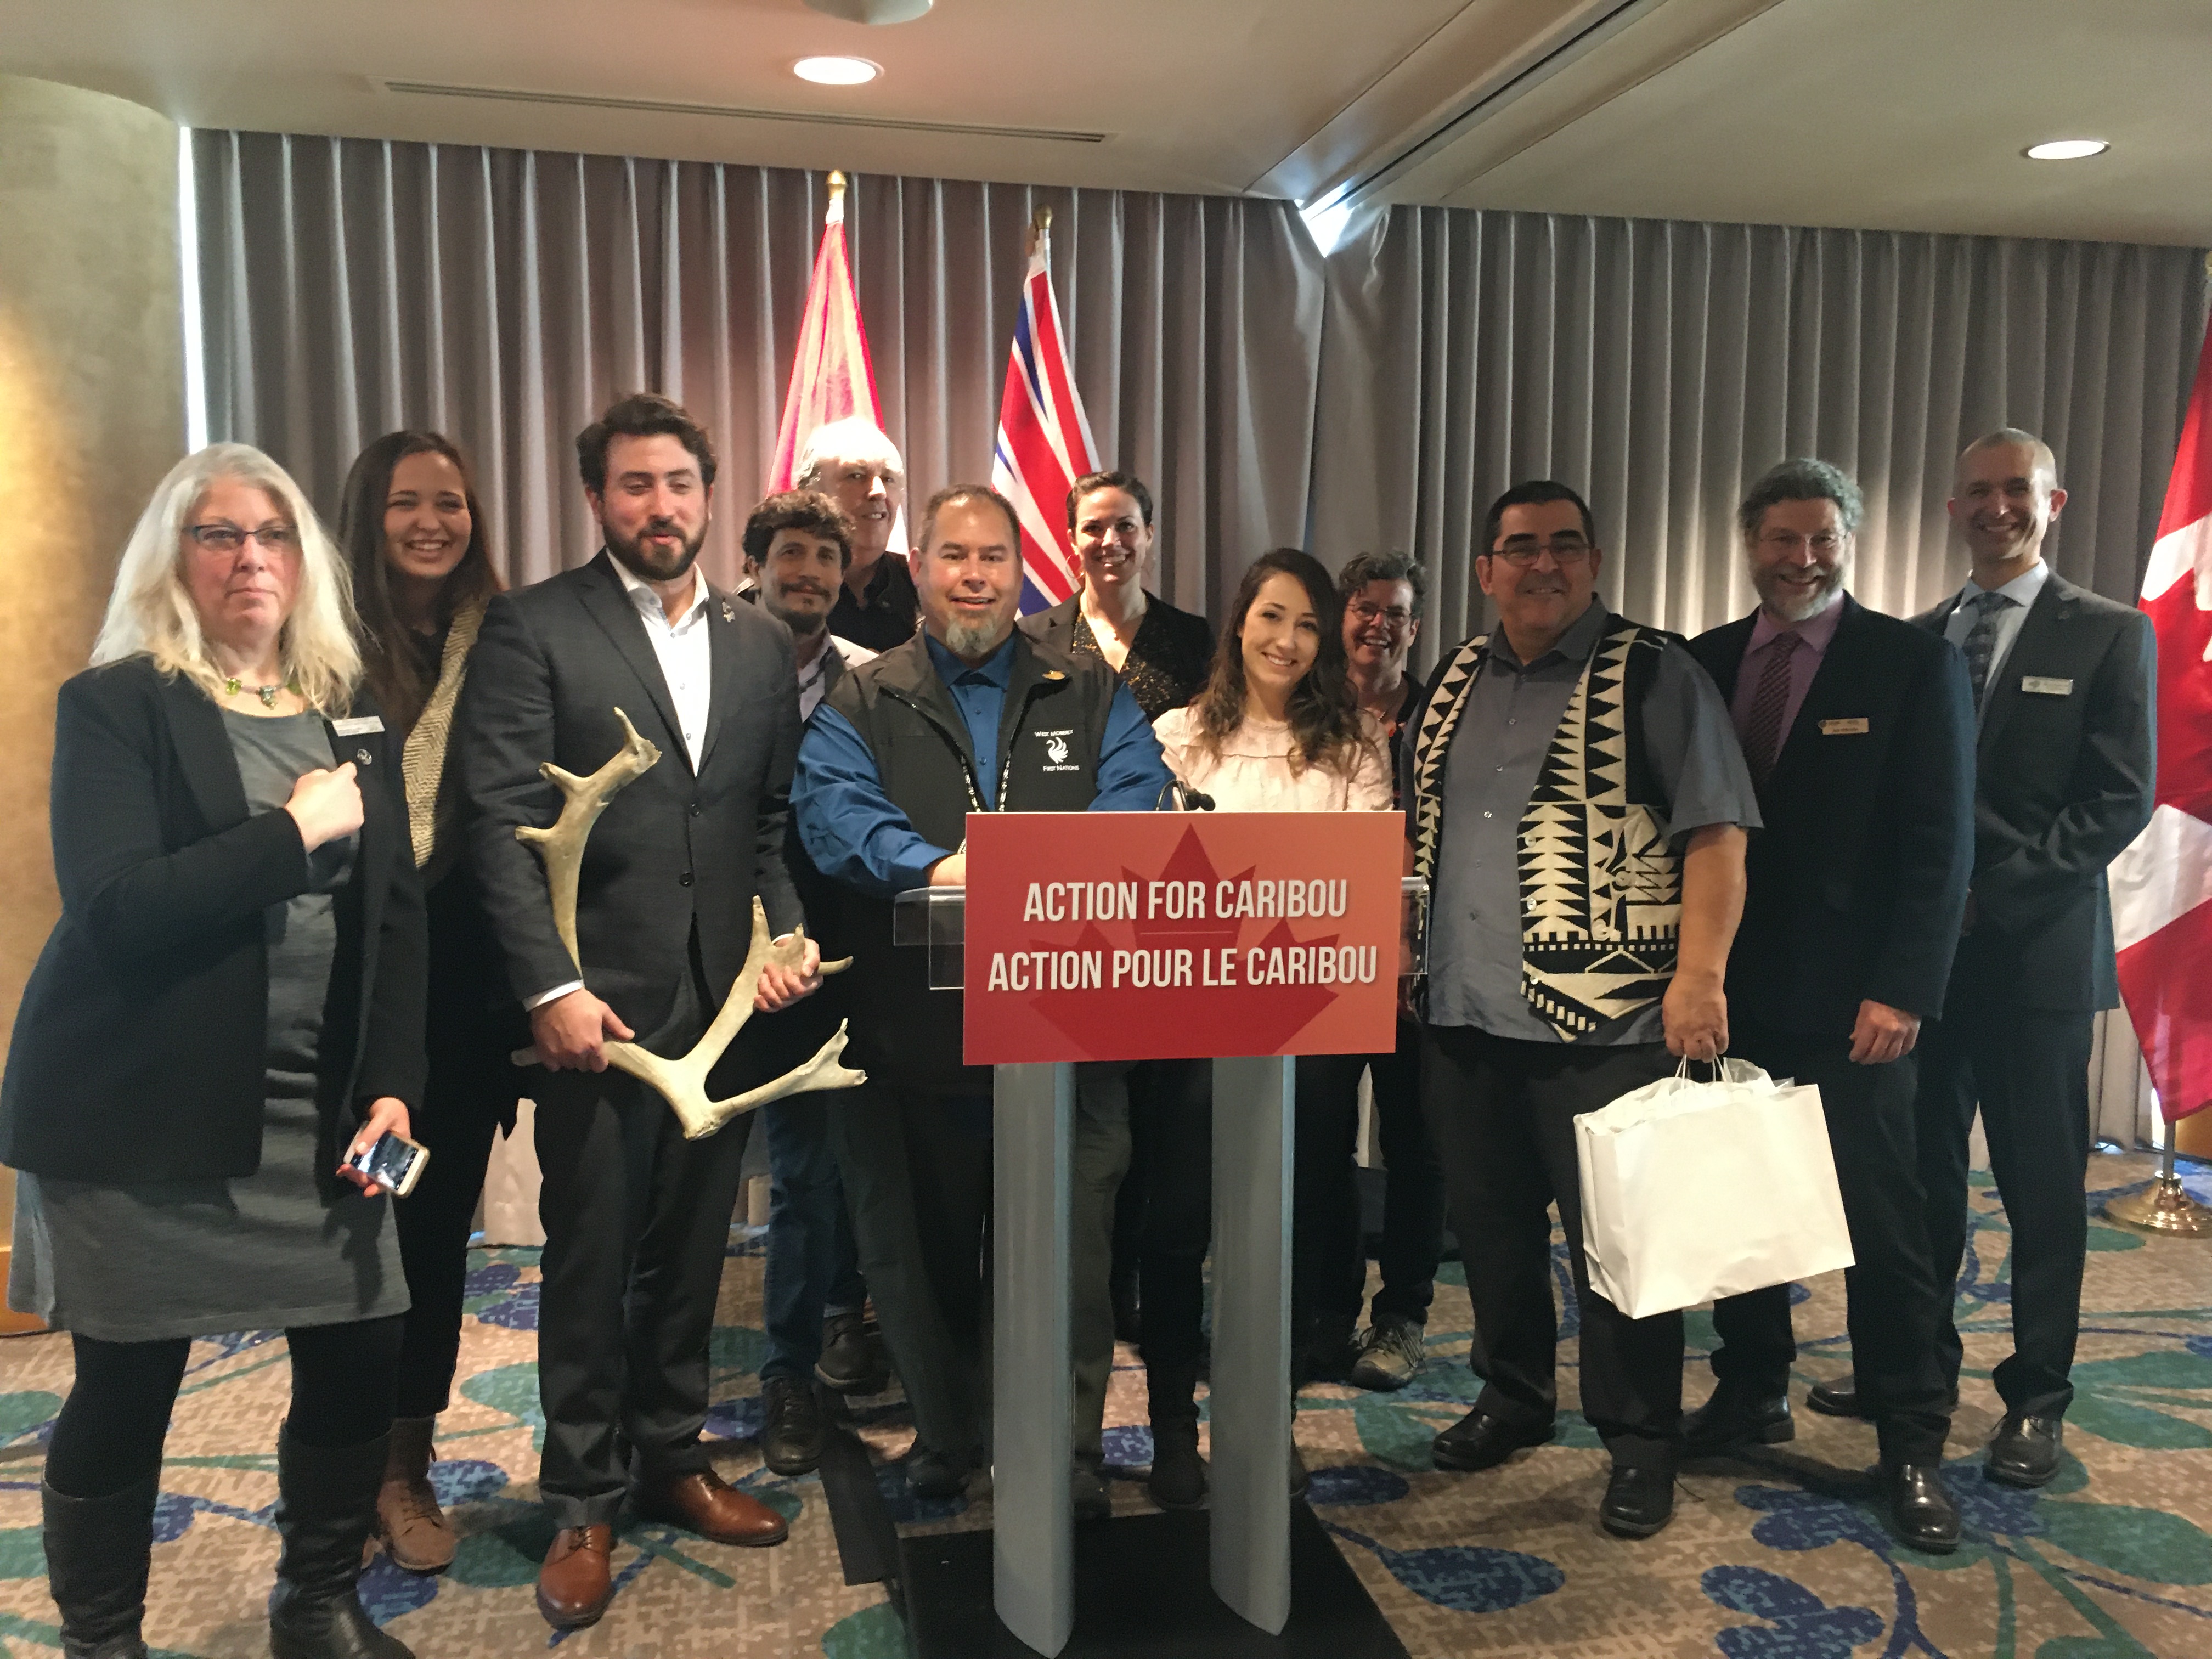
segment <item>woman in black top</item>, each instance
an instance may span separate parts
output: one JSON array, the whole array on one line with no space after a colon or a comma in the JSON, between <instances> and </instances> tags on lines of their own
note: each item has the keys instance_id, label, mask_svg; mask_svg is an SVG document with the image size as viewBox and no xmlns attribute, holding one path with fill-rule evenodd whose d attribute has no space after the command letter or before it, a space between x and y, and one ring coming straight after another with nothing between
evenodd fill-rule
<instances>
[{"instance_id":1,"label":"woman in black top","mask_svg":"<svg viewBox=\"0 0 2212 1659\"><path fill-rule=\"evenodd\" d=\"M165 1433L194 1337L284 1327L294 1385L278 1446L276 1525L283 1544L269 1610L275 1659L407 1659L408 1650L369 1621L354 1591L386 1449L405 1288L386 1197L342 1160L389 1131L405 1135L422 1086L424 927L392 739L358 677L347 573L293 481L260 451L226 443L188 457L161 483L126 546L90 669L60 689L50 799L61 912L23 994L0 1099L0 1158L21 1171L9 1301L72 1334L76 1379L51 1434L42 1489L45 1553L66 1654L137 1659Z\"/></svg>"},{"instance_id":2,"label":"woman in black top","mask_svg":"<svg viewBox=\"0 0 2212 1659\"><path fill-rule=\"evenodd\" d=\"M1129 473L1094 472L1077 480L1066 501L1069 529L1084 569L1084 583L1074 596L1021 623L1032 636L1068 653L1100 656L1127 686L1148 720L1188 703L1208 678L1213 649L1212 632L1203 617L1180 610L1146 591L1142 583L1152 565L1153 503L1144 482Z\"/></svg>"},{"instance_id":3,"label":"woman in black top","mask_svg":"<svg viewBox=\"0 0 2212 1659\"><path fill-rule=\"evenodd\" d=\"M457 763L448 765L447 741L471 651L490 598L501 586L465 459L452 441L435 433L400 431L376 439L356 459L345 483L337 535L352 568L367 678L378 695L402 753L412 853L424 889L428 921L428 1075L416 1133L436 1155L398 1215L399 1239L410 1295L388 1466L378 1499L378 1533L392 1560L410 1571L437 1571L451 1565L458 1540L427 1479L436 1417L447 1405L458 1356L471 1228L495 1134L514 1121L520 1081L507 1056L529 1039L504 994L507 981L464 848Z\"/></svg>"}]
</instances>

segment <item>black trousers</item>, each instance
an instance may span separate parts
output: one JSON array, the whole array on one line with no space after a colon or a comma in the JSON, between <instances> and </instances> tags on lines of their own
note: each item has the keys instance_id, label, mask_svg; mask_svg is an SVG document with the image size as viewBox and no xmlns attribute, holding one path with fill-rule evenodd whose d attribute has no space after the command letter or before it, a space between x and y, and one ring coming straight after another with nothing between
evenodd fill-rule
<instances>
[{"instance_id":1,"label":"black trousers","mask_svg":"<svg viewBox=\"0 0 2212 1659\"><path fill-rule=\"evenodd\" d=\"M548 1073L538 1088L535 1144L543 1176L539 1212L545 1231L538 1342L541 1395L546 1425L540 1485L554 1524L564 1528L614 1522L632 1476L646 1481L706 1470L707 1454L698 1437L708 1407L708 1345L752 1114L741 1115L709 1138L689 1142L668 1103L641 1083L611 1068L604 1073ZM645 1043L663 1054L684 1052L705 1029L709 1005L694 945L694 964L669 1018Z\"/></svg>"},{"instance_id":2,"label":"black trousers","mask_svg":"<svg viewBox=\"0 0 2212 1659\"><path fill-rule=\"evenodd\" d=\"M116 1344L76 1334L72 1337L76 1380L54 1425L47 1450L44 1478L58 1492L82 1499L104 1498L159 1474L168 1425L189 1357L190 1337ZM400 1340L401 1315L384 1318L287 1329L293 1388L285 1430L302 1444L332 1449L360 1445L387 1433L392 1419L393 1378Z\"/></svg>"},{"instance_id":3,"label":"black trousers","mask_svg":"<svg viewBox=\"0 0 2212 1659\"><path fill-rule=\"evenodd\" d=\"M1856 1264L1845 1272L1849 1326L1856 1388L1871 1409L1885 1462L1940 1462L1949 1422L1948 1380L1937 1357L1936 1332L1948 1306L1950 1279L1933 1271L1918 1170L1914 1113L1917 1056L1875 1066L1852 1064L1848 1040L1740 1027L1732 1033L1733 1051L1771 1073L1819 1087ZM1764 1395L1783 1394L1796 1353L1786 1285L1719 1300L1713 1316L1722 1345L1711 1361L1717 1376L1741 1379Z\"/></svg>"},{"instance_id":4,"label":"black trousers","mask_svg":"<svg viewBox=\"0 0 2212 1659\"><path fill-rule=\"evenodd\" d=\"M1142 1126L1133 1135L1133 1145L1142 1152L1145 1203L1140 1273L1140 1324L1144 1357L1154 1386L1153 1410L1183 1411L1204 1350L1205 1263L1211 1237L1212 1060L1194 1060L1157 1062L1151 1088L1131 1100L1132 1116Z\"/></svg>"},{"instance_id":5,"label":"black trousers","mask_svg":"<svg viewBox=\"0 0 2212 1659\"><path fill-rule=\"evenodd\" d=\"M2087 1242L2086 1165L2090 1143L2086 1089L2094 1016L2087 1011L2057 1012L2013 1007L2004 1000L2002 961L1970 956L1964 946L1942 1020L1923 1028L1917 1109L1919 1161L1933 1263L1946 1290L1936 1329L1936 1350L1947 1384L1954 1386L1963 1355L1950 1288L1962 1263L1966 1237L1968 1146L1972 1117L1978 1101L1992 1169L2010 1229L2013 1353L1997 1366L1993 1379L2008 1412L2062 1415L2074 1397L2069 1376L2076 1341Z\"/></svg>"},{"instance_id":6,"label":"black trousers","mask_svg":"<svg viewBox=\"0 0 2212 1659\"><path fill-rule=\"evenodd\" d=\"M1671 1073L1678 1064L1662 1044L1589 1048L1501 1038L1472 1027L1423 1026L1422 1089L1427 1122L1444 1172L1452 1228L1459 1239L1483 1362L1479 1410L1530 1430L1550 1424L1556 1410L1556 1328L1549 1204L1558 1202L1579 1315L1582 1409L1620 1466L1672 1470L1679 1458L1684 1325L1680 1312L1632 1321L1590 1288L1583 1251L1582 1209L1573 1118Z\"/></svg>"},{"instance_id":7,"label":"black trousers","mask_svg":"<svg viewBox=\"0 0 2212 1659\"><path fill-rule=\"evenodd\" d=\"M433 1153L412 1193L395 1201L394 1218L410 1301L400 1356L397 1416L407 1419L434 1416L447 1408L456 1370L465 1296L468 1243L490 1155L507 1103L440 1099L434 1078L421 1119L413 1125L413 1136Z\"/></svg>"},{"instance_id":8,"label":"black trousers","mask_svg":"<svg viewBox=\"0 0 2212 1659\"><path fill-rule=\"evenodd\" d=\"M1444 1201L1443 1175L1423 1119L1419 1088L1419 1026L1401 1019L1395 1051L1370 1055L1310 1055L1297 1060L1292 1293L1294 1309L1357 1323L1364 1298L1365 1264L1355 1163L1358 1119L1358 1087L1363 1072L1371 1073L1378 1132L1388 1173L1380 1256L1381 1283L1372 1310L1425 1324L1442 1248Z\"/></svg>"}]
</instances>

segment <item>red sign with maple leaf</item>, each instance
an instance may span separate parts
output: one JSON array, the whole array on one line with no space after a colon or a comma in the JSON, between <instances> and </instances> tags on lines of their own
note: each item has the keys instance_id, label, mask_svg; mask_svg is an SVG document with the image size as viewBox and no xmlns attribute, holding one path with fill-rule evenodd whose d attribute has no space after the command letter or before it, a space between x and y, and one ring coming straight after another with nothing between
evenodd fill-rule
<instances>
[{"instance_id":1,"label":"red sign with maple leaf","mask_svg":"<svg viewBox=\"0 0 2212 1659\"><path fill-rule=\"evenodd\" d=\"M1393 1046L1401 935L1402 814L1394 811L1305 814L1168 813L974 814L968 818L964 939L964 1047L969 1064L1388 1051Z\"/></svg>"}]
</instances>

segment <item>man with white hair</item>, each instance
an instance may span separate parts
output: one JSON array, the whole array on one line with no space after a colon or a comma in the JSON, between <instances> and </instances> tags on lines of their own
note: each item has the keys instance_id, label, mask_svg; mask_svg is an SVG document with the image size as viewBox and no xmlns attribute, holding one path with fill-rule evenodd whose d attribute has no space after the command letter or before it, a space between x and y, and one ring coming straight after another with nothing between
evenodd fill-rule
<instances>
[{"instance_id":1,"label":"man with white hair","mask_svg":"<svg viewBox=\"0 0 2212 1659\"><path fill-rule=\"evenodd\" d=\"M795 468L794 488L822 491L836 501L853 523L851 560L828 622L830 634L878 653L910 640L916 629L917 597L902 546L890 558L891 538L902 526L907 479L898 449L874 422L857 416L826 423L809 435Z\"/></svg>"}]
</instances>

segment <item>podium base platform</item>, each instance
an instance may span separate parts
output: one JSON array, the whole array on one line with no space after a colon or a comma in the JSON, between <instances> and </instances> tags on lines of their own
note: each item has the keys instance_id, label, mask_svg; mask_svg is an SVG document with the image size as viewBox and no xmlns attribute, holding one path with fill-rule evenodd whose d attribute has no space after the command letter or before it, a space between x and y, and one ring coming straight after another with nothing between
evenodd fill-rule
<instances>
[{"instance_id":1,"label":"podium base platform","mask_svg":"<svg viewBox=\"0 0 2212 1659\"><path fill-rule=\"evenodd\" d=\"M1289 1623L1279 1637L1247 1624L1215 1596L1209 1583L1208 1516L1204 1513L1154 1513L1082 1525L1076 1531L1073 1634L1060 1659L1407 1659L1407 1653L1331 1538L1304 1504L1291 1507L1292 1604ZM1006 1629L993 1610L993 1534L983 1530L901 1538L902 1605L913 1659L1036 1659L1032 1650Z\"/></svg>"}]
</instances>

